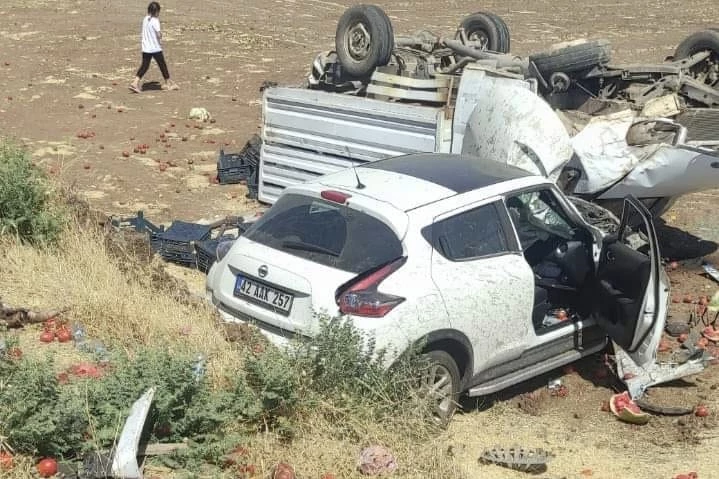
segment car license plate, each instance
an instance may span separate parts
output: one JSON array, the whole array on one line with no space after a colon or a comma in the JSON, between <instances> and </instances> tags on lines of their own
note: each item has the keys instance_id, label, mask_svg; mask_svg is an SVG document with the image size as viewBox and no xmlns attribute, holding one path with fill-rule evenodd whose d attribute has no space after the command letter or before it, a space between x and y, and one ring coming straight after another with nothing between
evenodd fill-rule
<instances>
[{"instance_id":1,"label":"car license plate","mask_svg":"<svg viewBox=\"0 0 719 479\"><path fill-rule=\"evenodd\" d=\"M289 314L293 300L293 295L282 292L268 286L249 279L238 274L234 291L235 296L245 298L268 308L284 314Z\"/></svg>"}]
</instances>

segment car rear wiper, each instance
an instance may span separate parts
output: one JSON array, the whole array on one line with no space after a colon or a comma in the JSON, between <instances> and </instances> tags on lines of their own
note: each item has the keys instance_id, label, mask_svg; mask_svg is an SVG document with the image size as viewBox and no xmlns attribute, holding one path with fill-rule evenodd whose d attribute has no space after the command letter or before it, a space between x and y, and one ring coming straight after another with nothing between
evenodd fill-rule
<instances>
[{"instance_id":1,"label":"car rear wiper","mask_svg":"<svg viewBox=\"0 0 719 479\"><path fill-rule=\"evenodd\" d=\"M287 240L282 243L282 247L293 249L319 253L325 254L334 257L338 257L339 253L326 248L320 246L302 242L296 241Z\"/></svg>"}]
</instances>

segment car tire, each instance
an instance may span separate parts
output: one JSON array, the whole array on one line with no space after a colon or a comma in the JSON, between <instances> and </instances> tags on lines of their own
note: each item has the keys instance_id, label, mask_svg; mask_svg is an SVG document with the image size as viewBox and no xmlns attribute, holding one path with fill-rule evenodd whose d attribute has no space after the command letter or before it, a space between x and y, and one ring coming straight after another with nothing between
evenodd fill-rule
<instances>
[{"instance_id":1,"label":"car tire","mask_svg":"<svg viewBox=\"0 0 719 479\"><path fill-rule=\"evenodd\" d=\"M422 375L420 379L420 390L425 393L440 388L439 393L436 398L436 404L433 409L434 418L441 426L446 427L449 423L457 408L457 402L461 391L460 387L461 375L458 367L451 355L444 351L440 350L435 350L425 353L423 356L426 366L422 371Z\"/></svg>"},{"instance_id":2,"label":"car tire","mask_svg":"<svg viewBox=\"0 0 719 479\"><path fill-rule=\"evenodd\" d=\"M536 54L530 55L529 59L543 76L548 77L555 72L572 73L588 70L598 65L608 64L611 59L611 45L609 41L601 39L599 40L580 40L553 45L548 51Z\"/></svg>"},{"instance_id":3,"label":"car tire","mask_svg":"<svg viewBox=\"0 0 719 479\"><path fill-rule=\"evenodd\" d=\"M502 18L497 15L490 12L477 12L464 18L458 27L458 31L455 38L460 39L459 29L464 29L466 37L471 40L475 37L479 37L485 41L484 50L502 53L508 53L510 50L510 35L508 27Z\"/></svg>"},{"instance_id":4,"label":"car tire","mask_svg":"<svg viewBox=\"0 0 719 479\"><path fill-rule=\"evenodd\" d=\"M339 61L345 73L354 78L364 78L370 76L376 67L387 65L390 61L394 45L394 34L391 22L383 10L374 5L357 5L347 9L340 18L337 26L335 40L335 47Z\"/></svg>"}]
</instances>

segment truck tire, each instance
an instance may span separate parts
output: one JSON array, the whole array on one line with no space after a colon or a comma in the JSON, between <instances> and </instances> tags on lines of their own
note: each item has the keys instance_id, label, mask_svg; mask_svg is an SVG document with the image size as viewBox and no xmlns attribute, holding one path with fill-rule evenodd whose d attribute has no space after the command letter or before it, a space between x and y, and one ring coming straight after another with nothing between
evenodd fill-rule
<instances>
[{"instance_id":1,"label":"truck tire","mask_svg":"<svg viewBox=\"0 0 719 479\"><path fill-rule=\"evenodd\" d=\"M674 55L674 60L680 60L702 51L708 50L713 53L707 60L691 68L692 72L696 79L714 88L719 87L719 80L717 77L717 65L719 65L719 29L711 28L710 29L697 32L684 39L676 48Z\"/></svg>"},{"instance_id":2,"label":"truck tire","mask_svg":"<svg viewBox=\"0 0 719 479\"><path fill-rule=\"evenodd\" d=\"M696 32L683 40L677 47L674 54L674 58L678 60L688 57L696 53L706 50L712 51L715 55L719 54L719 28L712 28L707 30Z\"/></svg>"},{"instance_id":3,"label":"truck tire","mask_svg":"<svg viewBox=\"0 0 719 479\"><path fill-rule=\"evenodd\" d=\"M510 52L510 36L508 27L501 17L490 12L478 12L465 17L458 27L458 31L455 38L460 39L459 30L464 29L466 37L470 40L481 40L484 44L482 49L495 52L506 53Z\"/></svg>"},{"instance_id":4,"label":"truck tire","mask_svg":"<svg viewBox=\"0 0 719 479\"><path fill-rule=\"evenodd\" d=\"M580 40L553 45L548 51L528 56L529 60L533 62L542 75L547 77L556 72L570 73L584 71L598 65L607 64L611 58L611 46L609 40Z\"/></svg>"},{"instance_id":5,"label":"truck tire","mask_svg":"<svg viewBox=\"0 0 719 479\"><path fill-rule=\"evenodd\" d=\"M340 18L336 29L335 46L339 61L344 71L350 76L356 78L369 77L376 67L387 65L390 61L394 44L394 34L391 22L383 10L374 5L357 5L347 9Z\"/></svg>"},{"instance_id":6,"label":"truck tire","mask_svg":"<svg viewBox=\"0 0 719 479\"><path fill-rule=\"evenodd\" d=\"M455 361L450 354L442 350L433 350L422 355L428 366L420 378L421 388L440 389L442 396L438 395L435 399L437 403L434 409L434 414L435 418L442 427L448 425L457 407L457 403L460 392L460 385L461 377L459 369Z\"/></svg>"}]
</instances>

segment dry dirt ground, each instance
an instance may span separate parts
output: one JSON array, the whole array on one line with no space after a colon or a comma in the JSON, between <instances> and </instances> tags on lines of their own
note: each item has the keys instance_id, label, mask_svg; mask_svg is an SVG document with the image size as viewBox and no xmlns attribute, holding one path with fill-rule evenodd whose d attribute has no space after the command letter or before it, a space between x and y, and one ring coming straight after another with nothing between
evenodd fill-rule
<instances>
[{"instance_id":1,"label":"dry dirt ground","mask_svg":"<svg viewBox=\"0 0 719 479\"><path fill-rule=\"evenodd\" d=\"M332 47L336 21L350 1L297 0L206 0L202 2L162 1L166 56L173 77L182 88L178 91L159 91L160 74L154 63L145 79L147 90L138 96L126 88L139 64L138 28L146 7L146 0L2 0L0 10L0 135L15 138L27 145L37 163L90 200L92 205L110 214L129 214L141 209L154 221L207 219L254 210L259 206L245 198L246 187L211 185L218 149L238 151L251 134L257 132L260 119L259 88L265 79L293 85L302 81L316 52ZM718 444L714 415L719 413L717 368L687 382L653 391L652 400L669 405L707 404L713 413L708 419L655 417L646 427L634 427L619 423L598 407L611 393L605 379L597 378L597 357L577 366L579 373L563 377L570 395L563 399L546 394L546 377L498 398L489 398L458 417L436 446L448 450L472 477L520 477L524 474L478 464L477 459L484 446L517 444L549 449L557 456L542 477L667 478L695 469L701 478L719 478L714 451ZM501 14L511 28L513 51L522 55L556 42L581 37L606 37L613 42L615 58L620 61L661 60L689 33L714 24L719 3L694 0L575 1L571 0L488 0L480 4L441 0L378 2L388 12L398 33L424 28L450 35L462 17L477 8ZM717 191L687 196L661 220L666 255L681 259L705 254L718 265L719 222L716 218ZM673 274L675 294L710 294L718 285L698 275L696 264L689 262ZM185 119L193 106L209 109L216 122L200 124ZM690 305L673 304L673 317L686 319ZM133 153L137 144L149 144L147 155ZM86 140L76 136L85 130L95 134Z\"/></svg>"}]
</instances>

